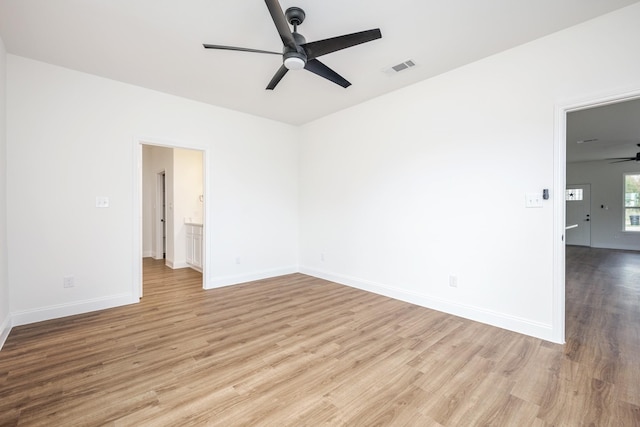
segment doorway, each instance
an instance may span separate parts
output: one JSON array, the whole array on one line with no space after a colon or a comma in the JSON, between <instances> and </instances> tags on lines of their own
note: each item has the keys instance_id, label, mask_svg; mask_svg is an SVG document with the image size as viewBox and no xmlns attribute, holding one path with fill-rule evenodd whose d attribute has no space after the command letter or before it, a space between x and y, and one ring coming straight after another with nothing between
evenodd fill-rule
<instances>
[{"instance_id":1,"label":"doorway","mask_svg":"<svg viewBox=\"0 0 640 427\"><path fill-rule=\"evenodd\" d=\"M136 246L139 251L138 261L135 267L136 285L141 298L143 294L143 257L149 257L161 262L173 270L191 268L202 273L202 288L206 288L207 244L206 212L208 199L206 195L207 157L206 150L190 147L161 144L145 141L137 141L137 152L139 156L137 178L140 203L136 216L136 226L140 231L140 239ZM188 243L187 239L188 231L194 224L198 224L201 233L199 265L194 267L187 257Z\"/></svg>"},{"instance_id":2,"label":"doorway","mask_svg":"<svg viewBox=\"0 0 640 427\"><path fill-rule=\"evenodd\" d=\"M565 189L569 188L567 184L567 128L568 114L597 107L615 104L640 99L640 89L634 92L616 93L605 97L556 106L555 110L556 116L556 124L554 140L555 163L554 185L556 189L554 197L554 251L553 284L553 320L552 334L554 342L565 343L565 322L566 312L565 297L566 245L571 242L569 234L572 230L567 230L566 226L576 224L591 222L591 212L583 213L583 217L577 216L573 224L568 223L573 220L567 206ZM601 208L606 210L607 206L603 204ZM589 140L579 141L586 144ZM589 247L592 240L589 236ZM585 221L589 213L589 221Z\"/></svg>"}]
</instances>

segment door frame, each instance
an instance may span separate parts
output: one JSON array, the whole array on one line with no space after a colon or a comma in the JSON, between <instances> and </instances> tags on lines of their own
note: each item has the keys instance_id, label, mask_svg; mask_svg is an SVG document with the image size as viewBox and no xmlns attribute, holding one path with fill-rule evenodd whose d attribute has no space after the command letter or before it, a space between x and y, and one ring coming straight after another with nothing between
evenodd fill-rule
<instances>
[{"instance_id":1,"label":"door frame","mask_svg":"<svg viewBox=\"0 0 640 427\"><path fill-rule=\"evenodd\" d=\"M142 228L143 214L142 206L143 200L142 184L143 180L143 167L142 162L144 145L201 151L203 160L203 247L202 288L207 290L209 258L211 240L207 217L210 210L210 186L208 185L210 172L209 168L210 160L210 152L209 148L197 144L163 140L159 138L147 137L133 137L133 154L134 164L133 179L134 184L133 199L133 221L132 228L133 232L132 287L132 295L143 296L143 272L142 268L143 250Z\"/></svg>"},{"instance_id":2,"label":"door frame","mask_svg":"<svg viewBox=\"0 0 640 427\"><path fill-rule=\"evenodd\" d=\"M628 101L640 98L640 89L636 88L631 90L612 92L605 95L596 96L564 101L556 104L554 108L555 127L554 132L554 188L556 189L554 197L553 263L552 341L563 344L565 343L565 258L565 230L566 222L565 201L566 175L566 143L567 114L573 112L596 107Z\"/></svg>"}]
</instances>

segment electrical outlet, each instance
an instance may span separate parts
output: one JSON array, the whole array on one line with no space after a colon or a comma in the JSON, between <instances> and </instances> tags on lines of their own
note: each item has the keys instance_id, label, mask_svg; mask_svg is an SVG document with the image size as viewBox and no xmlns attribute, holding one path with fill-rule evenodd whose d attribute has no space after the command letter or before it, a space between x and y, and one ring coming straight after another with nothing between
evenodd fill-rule
<instances>
[{"instance_id":1,"label":"electrical outlet","mask_svg":"<svg viewBox=\"0 0 640 427\"><path fill-rule=\"evenodd\" d=\"M74 276L64 276L63 279L63 288L71 288L75 286L75 280Z\"/></svg>"},{"instance_id":2,"label":"electrical outlet","mask_svg":"<svg viewBox=\"0 0 640 427\"><path fill-rule=\"evenodd\" d=\"M239 256L235 258L235 263L237 264L241 264L241 259Z\"/></svg>"},{"instance_id":3,"label":"electrical outlet","mask_svg":"<svg viewBox=\"0 0 640 427\"><path fill-rule=\"evenodd\" d=\"M450 275L449 278L449 285L450 287L457 288L458 286L458 277L454 275Z\"/></svg>"},{"instance_id":4,"label":"electrical outlet","mask_svg":"<svg viewBox=\"0 0 640 427\"><path fill-rule=\"evenodd\" d=\"M320 256L320 260L324 262L325 261L325 257L324 253L321 253Z\"/></svg>"}]
</instances>

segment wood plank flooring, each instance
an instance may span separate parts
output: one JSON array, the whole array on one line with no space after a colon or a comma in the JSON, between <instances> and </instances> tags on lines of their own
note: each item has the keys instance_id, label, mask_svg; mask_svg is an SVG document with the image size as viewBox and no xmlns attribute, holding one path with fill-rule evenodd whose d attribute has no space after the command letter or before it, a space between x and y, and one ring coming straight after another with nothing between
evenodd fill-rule
<instances>
[{"instance_id":1,"label":"wood plank flooring","mask_svg":"<svg viewBox=\"0 0 640 427\"><path fill-rule=\"evenodd\" d=\"M561 346L299 274L207 291L201 289L201 274L189 269L172 271L156 260L144 259L145 296L139 304L13 328L0 355L0 426L325 426L640 426L640 253L567 247L567 345Z\"/></svg>"}]
</instances>

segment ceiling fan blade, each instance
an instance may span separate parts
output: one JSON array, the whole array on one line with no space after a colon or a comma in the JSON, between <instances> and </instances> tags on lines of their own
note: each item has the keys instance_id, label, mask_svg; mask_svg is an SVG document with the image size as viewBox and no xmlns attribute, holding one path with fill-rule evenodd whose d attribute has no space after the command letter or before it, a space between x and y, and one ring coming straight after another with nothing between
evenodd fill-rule
<instances>
[{"instance_id":1,"label":"ceiling fan blade","mask_svg":"<svg viewBox=\"0 0 640 427\"><path fill-rule=\"evenodd\" d=\"M247 48L220 45L204 44L203 43L203 47L207 49L229 50L234 51L238 51L258 53L281 55L283 54L280 52L267 51L263 50Z\"/></svg>"},{"instance_id":2,"label":"ceiling fan blade","mask_svg":"<svg viewBox=\"0 0 640 427\"><path fill-rule=\"evenodd\" d=\"M294 50L297 50L296 44L292 33L287 20L277 0L264 0L270 13L273 21L284 45Z\"/></svg>"},{"instance_id":3,"label":"ceiling fan blade","mask_svg":"<svg viewBox=\"0 0 640 427\"><path fill-rule=\"evenodd\" d=\"M629 161L635 161L640 162L640 152L638 152L635 157L625 157L609 158L605 159L608 160L617 160L616 162L612 162L610 163L615 163ZM640 146L640 144L637 145Z\"/></svg>"},{"instance_id":4,"label":"ceiling fan blade","mask_svg":"<svg viewBox=\"0 0 640 427\"><path fill-rule=\"evenodd\" d=\"M312 72L341 86L344 88L346 88L352 84L348 81L324 64L316 59L308 60L304 68L307 70Z\"/></svg>"},{"instance_id":5,"label":"ceiling fan blade","mask_svg":"<svg viewBox=\"0 0 640 427\"><path fill-rule=\"evenodd\" d=\"M280 81L285 75L288 71L288 69L283 65L282 65L275 74L270 82L266 88L268 90L273 90Z\"/></svg>"},{"instance_id":6,"label":"ceiling fan blade","mask_svg":"<svg viewBox=\"0 0 640 427\"><path fill-rule=\"evenodd\" d=\"M378 39L382 37L380 29L368 30L327 39L306 43L301 45L305 51L308 59L313 59L326 54Z\"/></svg>"}]
</instances>

